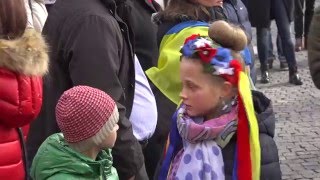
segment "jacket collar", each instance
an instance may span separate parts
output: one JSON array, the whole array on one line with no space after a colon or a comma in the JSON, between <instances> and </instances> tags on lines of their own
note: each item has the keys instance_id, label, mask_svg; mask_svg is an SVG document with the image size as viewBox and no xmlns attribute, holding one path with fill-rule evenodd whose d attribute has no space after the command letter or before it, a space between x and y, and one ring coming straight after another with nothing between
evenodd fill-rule
<instances>
[{"instance_id":1,"label":"jacket collar","mask_svg":"<svg viewBox=\"0 0 320 180\"><path fill-rule=\"evenodd\" d=\"M48 70L48 64L49 60L48 55L48 49L46 44L40 33L37 32L33 29L27 29L23 35L19 38L11 40L0 39L0 68L5 68L12 71L26 75L43 76Z\"/></svg>"}]
</instances>

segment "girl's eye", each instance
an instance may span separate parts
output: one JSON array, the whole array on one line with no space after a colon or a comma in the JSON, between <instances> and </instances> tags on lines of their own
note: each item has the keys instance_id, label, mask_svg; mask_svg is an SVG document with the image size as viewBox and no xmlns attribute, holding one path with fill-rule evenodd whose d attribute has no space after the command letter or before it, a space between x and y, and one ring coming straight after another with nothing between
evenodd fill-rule
<instances>
[{"instance_id":1,"label":"girl's eye","mask_svg":"<svg viewBox=\"0 0 320 180\"><path fill-rule=\"evenodd\" d=\"M197 86L191 83L187 83L187 87L192 90L196 90L197 88Z\"/></svg>"}]
</instances>

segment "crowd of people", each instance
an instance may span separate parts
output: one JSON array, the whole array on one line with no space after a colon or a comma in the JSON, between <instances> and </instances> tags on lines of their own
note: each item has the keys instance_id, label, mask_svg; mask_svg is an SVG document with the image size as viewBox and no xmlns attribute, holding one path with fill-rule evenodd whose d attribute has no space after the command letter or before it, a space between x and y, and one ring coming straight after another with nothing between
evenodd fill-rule
<instances>
[{"instance_id":1,"label":"crowd of people","mask_svg":"<svg viewBox=\"0 0 320 180\"><path fill-rule=\"evenodd\" d=\"M53 179L127 179L131 180L166 179L242 179L248 180L269 179L282 179L277 145L274 140L275 118L271 100L255 88L255 83L270 83L269 71L275 58L269 24L274 20L278 28L277 49L280 69L289 71L288 83L301 86L304 82L299 75L295 52L307 49L312 79L320 89L320 28L320 9L313 10L315 1L292 0L172 0L161 2L162 6L152 0L0 0L0 123L0 179ZM252 27L257 28L257 47L260 64L261 78L257 78L255 57L253 49ZM290 25L294 21L296 43L291 40Z\"/></svg>"}]
</instances>

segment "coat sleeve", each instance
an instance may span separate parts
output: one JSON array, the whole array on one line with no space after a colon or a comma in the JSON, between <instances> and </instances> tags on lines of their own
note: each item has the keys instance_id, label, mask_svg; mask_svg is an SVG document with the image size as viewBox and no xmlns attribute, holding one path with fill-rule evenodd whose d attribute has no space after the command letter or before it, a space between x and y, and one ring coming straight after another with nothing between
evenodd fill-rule
<instances>
[{"instance_id":1,"label":"coat sleeve","mask_svg":"<svg viewBox=\"0 0 320 180\"><path fill-rule=\"evenodd\" d=\"M111 20L95 16L87 17L81 24L79 29L75 30L76 34L69 44L70 51L67 55L70 61L69 66L69 71L72 82L74 86L79 85L86 85L100 89L109 94L117 103L120 116L118 121L119 127L117 140L113 152L115 165L122 179L126 179L136 174L142 166L144 161L140 144L139 144L133 134L132 127L130 122L125 115L126 111L124 104L123 104L125 100L124 89L118 77L119 70L121 65L121 56L126 55L127 54L121 54L123 40L118 26L116 21Z\"/></svg>"},{"instance_id":2,"label":"coat sleeve","mask_svg":"<svg viewBox=\"0 0 320 180\"><path fill-rule=\"evenodd\" d=\"M315 11L310 28L308 38L308 58L310 71L312 79L315 85L319 90L320 88L320 7L318 7Z\"/></svg>"}]
</instances>

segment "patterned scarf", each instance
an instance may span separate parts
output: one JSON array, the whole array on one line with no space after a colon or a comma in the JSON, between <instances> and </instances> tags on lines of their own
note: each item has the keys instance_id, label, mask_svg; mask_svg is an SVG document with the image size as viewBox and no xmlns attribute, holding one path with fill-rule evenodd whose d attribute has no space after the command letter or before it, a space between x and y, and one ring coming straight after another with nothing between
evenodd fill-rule
<instances>
[{"instance_id":1,"label":"patterned scarf","mask_svg":"<svg viewBox=\"0 0 320 180\"><path fill-rule=\"evenodd\" d=\"M178 152L173 161L169 174L168 179L220 179L218 180L224 179L224 165L221 147L228 143L236 129L234 127L237 123L237 106L235 106L226 114L224 114L219 117L203 122L203 118L191 118L185 114L185 107L183 106L178 109L177 126L179 133L183 140L183 149ZM228 133L227 139L220 136L230 129L233 129L232 133Z\"/></svg>"}]
</instances>

